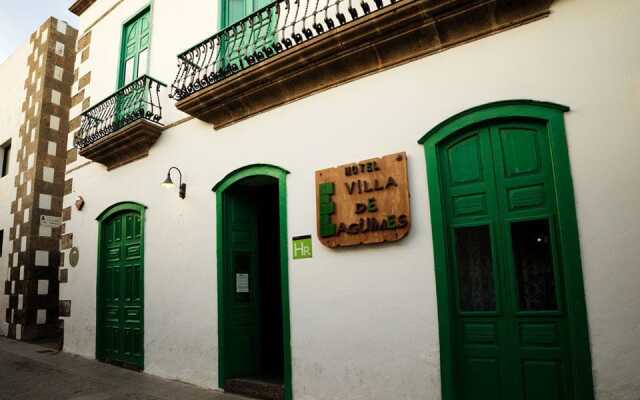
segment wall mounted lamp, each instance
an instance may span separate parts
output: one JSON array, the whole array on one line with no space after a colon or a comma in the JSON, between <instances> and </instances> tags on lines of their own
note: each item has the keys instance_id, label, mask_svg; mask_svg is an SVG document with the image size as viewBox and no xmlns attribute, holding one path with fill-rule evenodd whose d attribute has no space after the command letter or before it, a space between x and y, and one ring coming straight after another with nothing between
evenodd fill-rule
<instances>
[{"instance_id":1,"label":"wall mounted lamp","mask_svg":"<svg viewBox=\"0 0 640 400\"><path fill-rule=\"evenodd\" d=\"M179 174L179 197L183 199L185 198L186 194L186 183L182 183L182 174L180 170L176 167L170 167L167 173L167 176L162 185L167 188L171 188L175 185L174 184L170 176L171 170L176 170Z\"/></svg>"}]
</instances>

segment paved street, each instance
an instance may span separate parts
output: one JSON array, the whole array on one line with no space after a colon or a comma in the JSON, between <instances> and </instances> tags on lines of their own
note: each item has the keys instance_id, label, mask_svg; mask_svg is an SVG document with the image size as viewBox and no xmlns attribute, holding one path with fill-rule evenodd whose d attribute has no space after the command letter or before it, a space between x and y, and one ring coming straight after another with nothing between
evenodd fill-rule
<instances>
[{"instance_id":1,"label":"paved street","mask_svg":"<svg viewBox=\"0 0 640 400\"><path fill-rule=\"evenodd\" d=\"M48 348L23 343L0 337L0 400L20 400L24 399L35 400L160 400L168 399L193 400L242 400L246 398L202 389L188 384L163 379L63 353L59 353Z\"/></svg>"}]
</instances>

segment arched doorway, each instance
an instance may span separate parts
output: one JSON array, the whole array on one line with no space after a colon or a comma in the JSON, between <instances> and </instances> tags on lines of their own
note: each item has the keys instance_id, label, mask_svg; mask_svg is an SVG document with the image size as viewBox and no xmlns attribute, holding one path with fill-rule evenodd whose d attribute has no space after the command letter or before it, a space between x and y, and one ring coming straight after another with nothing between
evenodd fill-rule
<instances>
[{"instance_id":1,"label":"arched doorway","mask_svg":"<svg viewBox=\"0 0 640 400\"><path fill-rule=\"evenodd\" d=\"M554 104L528 101L509 101L489 104L463 112L445 121L426 134L419 142L424 145L427 167L435 259L440 337L443 399L573 400L594 399L584 290L573 192L563 118L568 108Z\"/></svg>"},{"instance_id":2,"label":"arched doorway","mask_svg":"<svg viewBox=\"0 0 640 400\"><path fill-rule=\"evenodd\" d=\"M113 205L99 215L97 219L99 223L98 248L97 295L96 358L103 361L119 364L138 369L144 369L144 206L131 202L124 202Z\"/></svg>"},{"instance_id":3,"label":"arched doorway","mask_svg":"<svg viewBox=\"0 0 640 400\"><path fill-rule=\"evenodd\" d=\"M286 170L270 165L252 165L236 170L228 175L213 188L216 194L218 287L219 385L227 391L268 399L279 398L291 399L291 368L287 249L286 188Z\"/></svg>"}]
</instances>

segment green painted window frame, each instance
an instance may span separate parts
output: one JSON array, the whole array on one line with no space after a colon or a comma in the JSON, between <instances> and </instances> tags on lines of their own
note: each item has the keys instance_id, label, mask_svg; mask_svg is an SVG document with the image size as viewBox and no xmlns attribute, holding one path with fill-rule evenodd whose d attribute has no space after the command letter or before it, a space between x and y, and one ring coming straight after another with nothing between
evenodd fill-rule
<instances>
[{"instance_id":1,"label":"green painted window frame","mask_svg":"<svg viewBox=\"0 0 640 400\"><path fill-rule=\"evenodd\" d=\"M228 5L228 0L218 0L218 7L219 11L218 16L218 31L220 31L227 27L228 15L228 10L227 3Z\"/></svg>"},{"instance_id":2,"label":"green painted window frame","mask_svg":"<svg viewBox=\"0 0 640 400\"><path fill-rule=\"evenodd\" d=\"M121 212L130 211L136 212L140 215L142 231L141 232L143 259L144 261L145 237L145 212L148 207L136 202L126 201L116 203L106 209L97 216L98 228L96 283L96 339L95 356L97 360L103 359L103 350L101 332L99 328L102 317L102 307L100 306L102 297L102 275L100 271L102 270L102 240L104 228L104 223L112 216ZM144 369L145 359L145 351L143 353L141 369ZM142 321L142 333L144 338L145 334L144 327L144 318ZM142 300L143 311L145 307L145 298L143 295ZM144 277L144 263L143 265L143 279ZM143 294L144 292L144 278L143 280Z\"/></svg>"},{"instance_id":3,"label":"green painted window frame","mask_svg":"<svg viewBox=\"0 0 640 400\"><path fill-rule=\"evenodd\" d=\"M592 366L580 247L574 194L563 114L569 111L568 107L553 103L528 100L510 100L490 103L469 109L447 119L429 131L417 142L424 147L426 163L433 239L440 346L441 388L443 400L459 400L456 390L454 337L455 331L452 319L455 312L455 300L449 284L451 277L447 267L449 255L446 248L445 211L441 189L437 153L437 146L444 140L471 126L485 123L518 118L534 120L545 124L548 132L554 183L556 188L557 204L557 222L559 229L559 241L562 245L559 254L563 268L565 283L565 295L572 300L566 304L572 360L574 392L577 400L594 400Z\"/></svg>"},{"instance_id":4,"label":"green painted window frame","mask_svg":"<svg viewBox=\"0 0 640 400\"><path fill-rule=\"evenodd\" d=\"M218 332L218 383L220 388L224 387L225 377L224 352L225 334L224 323L225 319L224 286L225 245L224 236L224 192L235 183L245 178L257 176L268 176L276 179L278 183L280 246L281 259L280 264L283 322L284 381L284 400L292 400L292 374L289 291L287 226L286 177L290 172L278 166L266 164L254 164L239 168L228 174L214 186L212 190L216 195L216 248L217 270Z\"/></svg>"}]
</instances>

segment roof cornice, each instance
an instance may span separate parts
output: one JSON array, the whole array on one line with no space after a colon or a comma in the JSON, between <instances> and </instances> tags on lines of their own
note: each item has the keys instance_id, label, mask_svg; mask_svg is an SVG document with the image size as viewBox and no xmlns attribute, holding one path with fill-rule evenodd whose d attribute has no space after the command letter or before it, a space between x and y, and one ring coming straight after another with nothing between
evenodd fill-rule
<instances>
[{"instance_id":1,"label":"roof cornice","mask_svg":"<svg viewBox=\"0 0 640 400\"><path fill-rule=\"evenodd\" d=\"M91 6L97 0L77 0L70 6L69 11L78 16L79 16Z\"/></svg>"}]
</instances>

